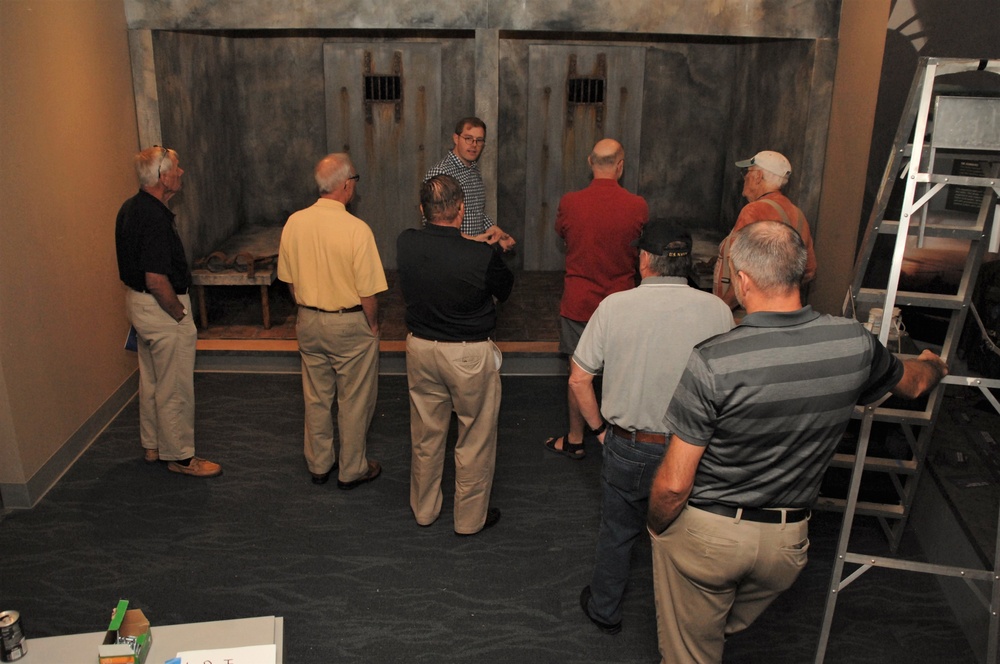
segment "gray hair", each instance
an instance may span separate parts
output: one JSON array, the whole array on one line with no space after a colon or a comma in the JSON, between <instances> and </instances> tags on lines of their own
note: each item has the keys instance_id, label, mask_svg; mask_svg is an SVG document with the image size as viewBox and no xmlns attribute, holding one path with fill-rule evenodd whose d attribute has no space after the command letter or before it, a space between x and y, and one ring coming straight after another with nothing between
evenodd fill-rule
<instances>
[{"instance_id":1,"label":"gray hair","mask_svg":"<svg viewBox=\"0 0 1000 664\"><path fill-rule=\"evenodd\" d=\"M733 277L739 271L746 273L762 291L784 293L793 288L798 289L805 273L807 254L805 246L798 232L787 224L775 221L763 221L750 224L737 232L734 236L730 253L733 266Z\"/></svg>"},{"instance_id":2,"label":"gray hair","mask_svg":"<svg viewBox=\"0 0 1000 664\"><path fill-rule=\"evenodd\" d=\"M134 168L141 187L148 187L154 185L158 182L161 174L167 173L173 170L177 156L176 151L160 146L155 146L145 149L136 154L134 158ZM169 158L172 153L174 159Z\"/></svg>"},{"instance_id":3,"label":"gray hair","mask_svg":"<svg viewBox=\"0 0 1000 664\"><path fill-rule=\"evenodd\" d=\"M353 169L352 161L347 153L332 153L320 160L314 170L314 177L320 194L328 194L343 186L350 176Z\"/></svg>"},{"instance_id":4,"label":"gray hair","mask_svg":"<svg viewBox=\"0 0 1000 664\"><path fill-rule=\"evenodd\" d=\"M761 172L763 183L769 188L773 190L778 190L784 187L789 180L788 176L776 174L757 165L755 169Z\"/></svg>"},{"instance_id":5,"label":"gray hair","mask_svg":"<svg viewBox=\"0 0 1000 664\"><path fill-rule=\"evenodd\" d=\"M666 277L682 277L687 278L691 272L693 264L691 252L679 257L673 257L666 255L657 255L644 250L640 250L648 255L648 269L659 276Z\"/></svg>"}]
</instances>

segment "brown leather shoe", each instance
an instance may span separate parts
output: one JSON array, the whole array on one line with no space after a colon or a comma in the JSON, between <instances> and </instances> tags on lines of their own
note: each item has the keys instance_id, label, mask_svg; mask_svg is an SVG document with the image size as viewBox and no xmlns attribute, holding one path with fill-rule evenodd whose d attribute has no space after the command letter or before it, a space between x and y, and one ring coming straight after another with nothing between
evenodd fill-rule
<instances>
[{"instance_id":1,"label":"brown leather shoe","mask_svg":"<svg viewBox=\"0 0 1000 664\"><path fill-rule=\"evenodd\" d=\"M159 461L158 449L154 448L152 449L148 448L144 448L144 459L146 463L154 463Z\"/></svg>"},{"instance_id":2,"label":"brown leather shoe","mask_svg":"<svg viewBox=\"0 0 1000 664\"><path fill-rule=\"evenodd\" d=\"M326 483L332 473L338 471L339 462L335 461L331 469L325 473L321 474L311 473L312 479L312 483L318 485L322 485Z\"/></svg>"},{"instance_id":3,"label":"brown leather shoe","mask_svg":"<svg viewBox=\"0 0 1000 664\"><path fill-rule=\"evenodd\" d=\"M376 461L370 460L368 462L368 472L362 477L352 481L346 482L342 482L338 479L338 487L343 490L351 490L364 483L369 482L377 478L380 474L382 469L380 463Z\"/></svg>"},{"instance_id":4,"label":"brown leather shoe","mask_svg":"<svg viewBox=\"0 0 1000 664\"><path fill-rule=\"evenodd\" d=\"M215 463L198 457L192 457L190 461L189 465L185 466L173 461L168 462L167 466L170 471L187 475L198 477L212 477L220 475L222 472L221 466Z\"/></svg>"}]
</instances>

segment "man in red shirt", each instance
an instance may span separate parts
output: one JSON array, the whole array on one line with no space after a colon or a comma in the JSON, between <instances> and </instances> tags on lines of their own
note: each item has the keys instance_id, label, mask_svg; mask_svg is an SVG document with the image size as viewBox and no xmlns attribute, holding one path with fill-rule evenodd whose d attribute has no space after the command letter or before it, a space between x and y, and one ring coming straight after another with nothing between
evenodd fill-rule
<instances>
[{"instance_id":1,"label":"man in red shirt","mask_svg":"<svg viewBox=\"0 0 1000 664\"><path fill-rule=\"evenodd\" d=\"M741 211L729 236L720 244L713 282L713 293L722 299L734 310L738 305L731 281L732 277L729 262L729 247L736 232L748 225L762 221L778 221L790 226L799 233L807 251L807 262L802 284L807 284L814 278L817 266L809 225L801 210L790 201L781 191L788 181L792 171L790 163L784 155L773 151L761 151L749 159L736 162L736 166L743 169L744 184L742 193L748 202Z\"/></svg>"},{"instance_id":2,"label":"man in red shirt","mask_svg":"<svg viewBox=\"0 0 1000 664\"><path fill-rule=\"evenodd\" d=\"M571 358L584 328L601 301L610 294L636 287L637 250L632 244L639 236L648 218L648 206L643 198L627 191L619 183L624 165L624 150L618 141L606 138L597 142L588 158L594 178L586 188L565 194L560 201L555 226L556 231L566 244L564 289L560 307L561 327L559 351ZM572 390L568 389L569 433L549 438L545 443L547 449L574 459L582 459L585 455L583 440L584 421Z\"/></svg>"}]
</instances>

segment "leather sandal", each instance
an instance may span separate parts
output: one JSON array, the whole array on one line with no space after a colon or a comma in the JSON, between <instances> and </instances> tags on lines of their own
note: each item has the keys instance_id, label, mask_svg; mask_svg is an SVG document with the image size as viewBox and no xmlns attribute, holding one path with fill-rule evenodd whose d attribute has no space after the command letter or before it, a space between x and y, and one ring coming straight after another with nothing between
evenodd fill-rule
<instances>
[{"instance_id":1,"label":"leather sandal","mask_svg":"<svg viewBox=\"0 0 1000 664\"><path fill-rule=\"evenodd\" d=\"M571 443L568 439L568 432L561 435L547 439L544 444L547 449L555 453L574 459L583 459L586 455L585 447L583 440L579 443ZM556 442L562 439L562 445L561 449L556 447Z\"/></svg>"}]
</instances>

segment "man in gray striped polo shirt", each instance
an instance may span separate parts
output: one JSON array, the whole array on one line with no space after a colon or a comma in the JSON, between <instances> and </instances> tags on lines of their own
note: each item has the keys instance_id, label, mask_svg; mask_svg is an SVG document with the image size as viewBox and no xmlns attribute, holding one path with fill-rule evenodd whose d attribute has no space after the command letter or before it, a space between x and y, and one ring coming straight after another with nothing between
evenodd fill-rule
<instances>
[{"instance_id":1,"label":"man in gray striped polo shirt","mask_svg":"<svg viewBox=\"0 0 1000 664\"><path fill-rule=\"evenodd\" d=\"M743 228L733 237L731 271L738 299L748 313L736 329L695 346L665 415L672 438L651 490L647 520L652 540L659 648L664 663L721 663L725 636L745 629L795 580L807 561L809 507L817 497L822 476L857 404L873 403L889 392L912 400L935 386L948 372L940 357L926 350L917 358L901 361L893 356L857 321L824 315L802 306L799 289L806 263L806 249L796 230L781 222L759 222Z\"/></svg>"}]
</instances>

